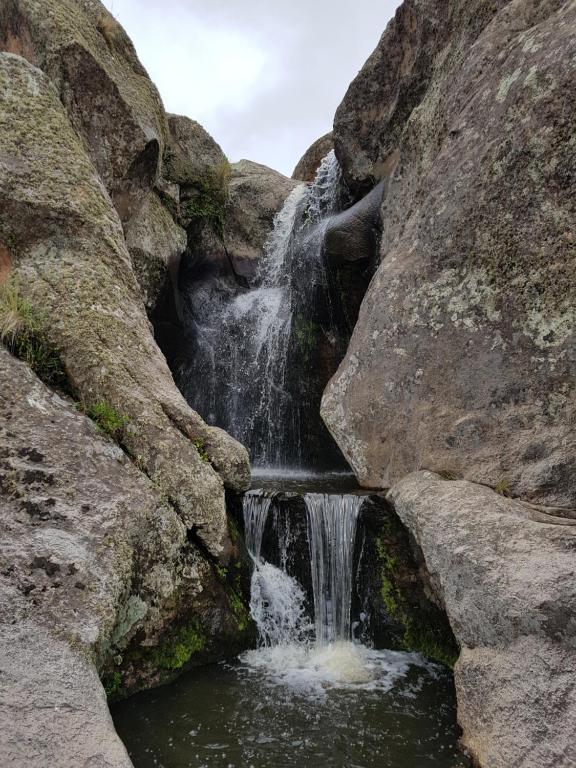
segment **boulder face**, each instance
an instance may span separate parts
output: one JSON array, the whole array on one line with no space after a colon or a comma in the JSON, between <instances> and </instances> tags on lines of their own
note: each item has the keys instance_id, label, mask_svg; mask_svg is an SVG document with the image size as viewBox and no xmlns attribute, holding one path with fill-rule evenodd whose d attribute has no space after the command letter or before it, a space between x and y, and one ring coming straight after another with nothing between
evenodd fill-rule
<instances>
[{"instance_id":1,"label":"boulder face","mask_svg":"<svg viewBox=\"0 0 576 768\"><path fill-rule=\"evenodd\" d=\"M98 0L58 0L46 3L41 0L5 0L0 11L0 50L18 54L45 72L57 90L71 123L81 138L100 177L114 200L123 221L129 218L141 195L158 177L167 130L166 119L159 94L139 61L133 46L122 27Z\"/></svg>"},{"instance_id":2,"label":"boulder face","mask_svg":"<svg viewBox=\"0 0 576 768\"><path fill-rule=\"evenodd\" d=\"M309 183L313 182L317 171L323 159L334 147L333 135L331 131L315 141L305 153L298 163L292 175L292 179Z\"/></svg>"},{"instance_id":3,"label":"boulder face","mask_svg":"<svg viewBox=\"0 0 576 768\"><path fill-rule=\"evenodd\" d=\"M195 531L211 553L225 559L230 546L224 499L224 483L239 490L249 485L249 468L246 450L220 430L209 427L188 406L176 388L164 357L154 342L123 235L120 220L55 91L42 72L17 55L0 53L0 112L2 123L0 143L0 239L11 250L13 290L27 304L37 308L37 323L60 356L70 391L89 407L104 404L121 416L120 442L133 459L160 486L178 510L187 528Z\"/></svg>"},{"instance_id":4,"label":"boulder face","mask_svg":"<svg viewBox=\"0 0 576 768\"><path fill-rule=\"evenodd\" d=\"M0 523L3 533L0 567L0 750L7 764L33 766L59 765L64 768L92 764L129 768L131 764L113 728L100 675L110 697L169 680L181 669L236 653L251 640L247 615L240 610L243 586L240 580L227 583L211 560L188 537L180 515L164 494L86 415L41 383L28 367L0 348Z\"/></svg>"},{"instance_id":5,"label":"boulder face","mask_svg":"<svg viewBox=\"0 0 576 768\"><path fill-rule=\"evenodd\" d=\"M168 278L175 292L177 292L178 276L181 257L187 247L187 234L174 220L155 192L149 192L135 213L124 227L124 235L137 281L142 290L142 298L148 311L152 311L156 307Z\"/></svg>"},{"instance_id":6,"label":"boulder face","mask_svg":"<svg viewBox=\"0 0 576 768\"><path fill-rule=\"evenodd\" d=\"M576 107L576 6L559 0L484 3L470 0L406 0L343 101L335 120L335 147L349 185L359 194L376 179L388 178L382 210L381 264L364 300L347 355L325 392L322 409L325 421L363 486L387 487L415 468L444 470L544 503L569 506L576 503L575 356L576 257L574 223L576 216L576 148L571 117Z\"/></svg>"},{"instance_id":7,"label":"boulder face","mask_svg":"<svg viewBox=\"0 0 576 768\"><path fill-rule=\"evenodd\" d=\"M418 472L406 477L390 490L388 499L422 551L434 595L445 610L461 650L455 670L459 723L463 730L463 742L481 765L491 768L552 768L576 765L576 750L572 736L576 722L576 592L574 588L574 552L576 548L576 519L545 515L527 504L503 497L486 488L464 481L448 482L429 472Z\"/></svg>"},{"instance_id":8,"label":"boulder face","mask_svg":"<svg viewBox=\"0 0 576 768\"><path fill-rule=\"evenodd\" d=\"M263 165L246 160L231 165L231 175L229 193L229 201L226 208L225 243L235 273L249 281L254 275L259 260L262 256L266 240L272 230L274 217L298 183Z\"/></svg>"}]
</instances>

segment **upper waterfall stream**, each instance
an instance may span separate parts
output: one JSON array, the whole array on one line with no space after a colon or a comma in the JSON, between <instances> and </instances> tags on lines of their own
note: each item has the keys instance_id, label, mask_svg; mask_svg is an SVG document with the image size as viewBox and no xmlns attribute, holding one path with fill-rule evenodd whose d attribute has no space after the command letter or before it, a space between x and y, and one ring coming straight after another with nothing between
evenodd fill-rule
<instances>
[{"instance_id":1,"label":"upper waterfall stream","mask_svg":"<svg viewBox=\"0 0 576 768\"><path fill-rule=\"evenodd\" d=\"M331 215L342 205L343 190L339 165L332 151L322 162L313 184L296 186L276 216L273 229L249 289L225 284L218 290L192 285L185 301L191 357L180 372L180 385L189 403L209 422L225 429L248 448L253 467L309 468L315 464L344 466L342 458L319 417L319 402L322 390L344 353L337 298L323 254L324 231Z\"/></svg>"}]
</instances>

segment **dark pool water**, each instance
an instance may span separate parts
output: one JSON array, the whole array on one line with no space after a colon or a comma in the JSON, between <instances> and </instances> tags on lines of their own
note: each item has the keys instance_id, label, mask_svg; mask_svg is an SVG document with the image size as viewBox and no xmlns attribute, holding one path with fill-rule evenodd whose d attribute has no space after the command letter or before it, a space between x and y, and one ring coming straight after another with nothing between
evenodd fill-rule
<instances>
[{"instance_id":1,"label":"dark pool water","mask_svg":"<svg viewBox=\"0 0 576 768\"><path fill-rule=\"evenodd\" d=\"M348 682L358 677L355 658L348 658L350 643L341 655L290 658L290 650L267 656L265 650L247 653L244 663L210 666L189 673L171 685L140 694L113 707L115 725L137 768L301 768L317 765L332 768L459 768L470 765L457 747L458 730L455 719L455 700L451 675L441 667L424 664L419 657L399 653L366 651L361 663L372 670L371 682Z\"/></svg>"}]
</instances>

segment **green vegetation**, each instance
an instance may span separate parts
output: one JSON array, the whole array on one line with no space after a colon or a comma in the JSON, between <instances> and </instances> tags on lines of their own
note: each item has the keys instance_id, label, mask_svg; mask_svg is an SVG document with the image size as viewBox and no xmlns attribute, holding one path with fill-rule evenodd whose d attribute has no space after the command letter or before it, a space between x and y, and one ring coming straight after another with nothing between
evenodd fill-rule
<instances>
[{"instance_id":1,"label":"green vegetation","mask_svg":"<svg viewBox=\"0 0 576 768\"><path fill-rule=\"evenodd\" d=\"M494 489L496 493L502 496L506 497L510 497L511 493L510 492L510 486L509 482L507 478L502 478L497 484Z\"/></svg>"},{"instance_id":2,"label":"green vegetation","mask_svg":"<svg viewBox=\"0 0 576 768\"><path fill-rule=\"evenodd\" d=\"M50 386L68 391L68 383L61 359L56 349L48 339L45 332L46 323L27 298L22 295L19 284L12 279L0 287L0 340L12 354L27 363L43 382Z\"/></svg>"},{"instance_id":3,"label":"green vegetation","mask_svg":"<svg viewBox=\"0 0 576 768\"><path fill-rule=\"evenodd\" d=\"M208 170L201 176L193 180L182 189L181 210L181 217L185 226L195 223L208 222L218 236L223 238L227 203L229 196L229 184L231 176L231 166L227 160L223 160L220 164ZM170 166L170 156L166 163Z\"/></svg>"},{"instance_id":4,"label":"green vegetation","mask_svg":"<svg viewBox=\"0 0 576 768\"><path fill-rule=\"evenodd\" d=\"M297 316L295 319L295 328L294 332L297 343L305 363L309 361L316 345L319 326L314 322Z\"/></svg>"},{"instance_id":5,"label":"green vegetation","mask_svg":"<svg viewBox=\"0 0 576 768\"><path fill-rule=\"evenodd\" d=\"M194 441L194 445L199 455L200 459L204 462L209 463L210 459L209 455L205 447L204 439L198 439Z\"/></svg>"},{"instance_id":6,"label":"green vegetation","mask_svg":"<svg viewBox=\"0 0 576 768\"><path fill-rule=\"evenodd\" d=\"M111 406L103 400L83 407L84 412L94 421L102 432L110 436L113 440L118 440L124 427L129 423L128 417L122 415Z\"/></svg>"},{"instance_id":7,"label":"green vegetation","mask_svg":"<svg viewBox=\"0 0 576 768\"><path fill-rule=\"evenodd\" d=\"M388 617L398 625L397 644L400 649L418 652L433 660L452 667L457 660L459 652L447 622L441 611L422 596L413 594L413 580L407 563L411 557L407 543L402 540L405 535L399 522L390 517L385 520L381 535L377 542L377 548L380 565L380 595Z\"/></svg>"},{"instance_id":8,"label":"green vegetation","mask_svg":"<svg viewBox=\"0 0 576 768\"><path fill-rule=\"evenodd\" d=\"M226 581L228 574L228 569L216 563L215 568L216 572L218 576L221 581Z\"/></svg>"},{"instance_id":9,"label":"green vegetation","mask_svg":"<svg viewBox=\"0 0 576 768\"><path fill-rule=\"evenodd\" d=\"M109 699L116 697L120 693L122 685L122 674L116 670L102 677L102 683L105 690L106 694Z\"/></svg>"},{"instance_id":10,"label":"green vegetation","mask_svg":"<svg viewBox=\"0 0 576 768\"><path fill-rule=\"evenodd\" d=\"M248 628L249 622L249 615L248 610L243 601L240 593L235 590L230 590L228 593L229 603L236 619L238 631L243 632Z\"/></svg>"},{"instance_id":11,"label":"green vegetation","mask_svg":"<svg viewBox=\"0 0 576 768\"><path fill-rule=\"evenodd\" d=\"M180 669L189 661L194 654L200 651L205 647L206 641L205 635L200 624L197 620L193 619L189 623L178 629L170 640L159 648L153 651L151 660L155 666L163 669L172 671Z\"/></svg>"}]
</instances>

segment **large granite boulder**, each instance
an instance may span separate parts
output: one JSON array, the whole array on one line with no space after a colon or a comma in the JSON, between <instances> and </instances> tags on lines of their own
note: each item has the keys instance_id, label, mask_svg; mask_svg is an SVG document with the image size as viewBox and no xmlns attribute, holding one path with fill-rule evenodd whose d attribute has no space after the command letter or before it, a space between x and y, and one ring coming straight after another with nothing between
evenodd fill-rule
<instances>
[{"instance_id":1,"label":"large granite boulder","mask_svg":"<svg viewBox=\"0 0 576 768\"><path fill-rule=\"evenodd\" d=\"M549 504L573 506L576 501L575 356L576 256L575 247L576 149L572 116L576 108L576 6L560 1L407 0L396 14L376 50L348 92L335 120L335 146L348 182L359 193L378 179L389 178L382 211L381 265L367 292L345 360L326 390L321 413L362 484L372 487L387 487L412 470L423 468L443 470Z\"/></svg>"},{"instance_id":2,"label":"large granite boulder","mask_svg":"<svg viewBox=\"0 0 576 768\"><path fill-rule=\"evenodd\" d=\"M266 241L272 231L274 218L298 183L263 165L247 160L242 160L232 165L229 200L226 210L225 233L226 249L232 263L235 273L249 280L254 274L259 260L262 256Z\"/></svg>"},{"instance_id":3,"label":"large granite boulder","mask_svg":"<svg viewBox=\"0 0 576 768\"><path fill-rule=\"evenodd\" d=\"M12 256L12 278L24 300L37 310L37 323L61 357L70 391L88 406L104 404L122 416L122 426L118 439L137 465L143 468L178 510L185 525L199 537L210 552L225 559L230 546L224 500L224 484L240 490L249 484L249 468L246 450L222 431L208 426L189 407L176 388L166 361L153 339L123 236L121 222L52 85L42 72L17 55L0 53L0 118L2 125L0 141L0 239Z\"/></svg>"},{"instance_id":4,"label":"large granite boulder","mask_svg":"<svg viewBox=\"0 0 576 768\"><path fill-rule=\"evenodd\" d=\"M292 175L292 179L307 182L312 182L322 161L334 147L333 134L329 132L314 142L304 154L296 166Z\"/></svg>"},{"instance_id":5,"label":"large granite boulder","mask_svg":"<svg viewBox=\"0 0 576 768\"><path fill-rule=\"evenodd\" d=\"M129 767L130 761L114 730L99 675L110 696L171 679L180 669L235 653L250 640L249 624L242 604L241 583L226 583L215 563L192 542L178 512L160 487L134 466L123 451L70 402L51 391L24 365L0 347L0 624L0 752L4 764L17 768L100 766Z\"/></svg>"},{"instance_id":6,"label":"large granite boulder","mask_svg":"<svg viewBox=\"0 0 576 768\"><path fill-rule=\"evenodd\" d=\"M134 47L123 29L99 0L5 0L0 11L0 49L21 55L43 70L54 85L65 108L71 123L81 137L90 157L124 221L130 218L142 195L157 179L167 131L166 119L160 96L137 57Z\"/></svg>"},{"instance_id":7,"label":"large granite boulder","mask_svg":"<svg viewBox=\"0 0 576 768\"><path fill-rule=\"evenodd\" d=\"M459 722L463 730L463 742L483 768L568 768L576 763L576 746L573 739L576 723L576 587L575 579L576 513L570 518L552 515L525 503L505 498L487 488L464 481L448 482L429 472L412 473L392 488L388 498L421 550L429 577L430 590L445 610L461 651L455 670Z\"/></svg>"}]
</instances>

